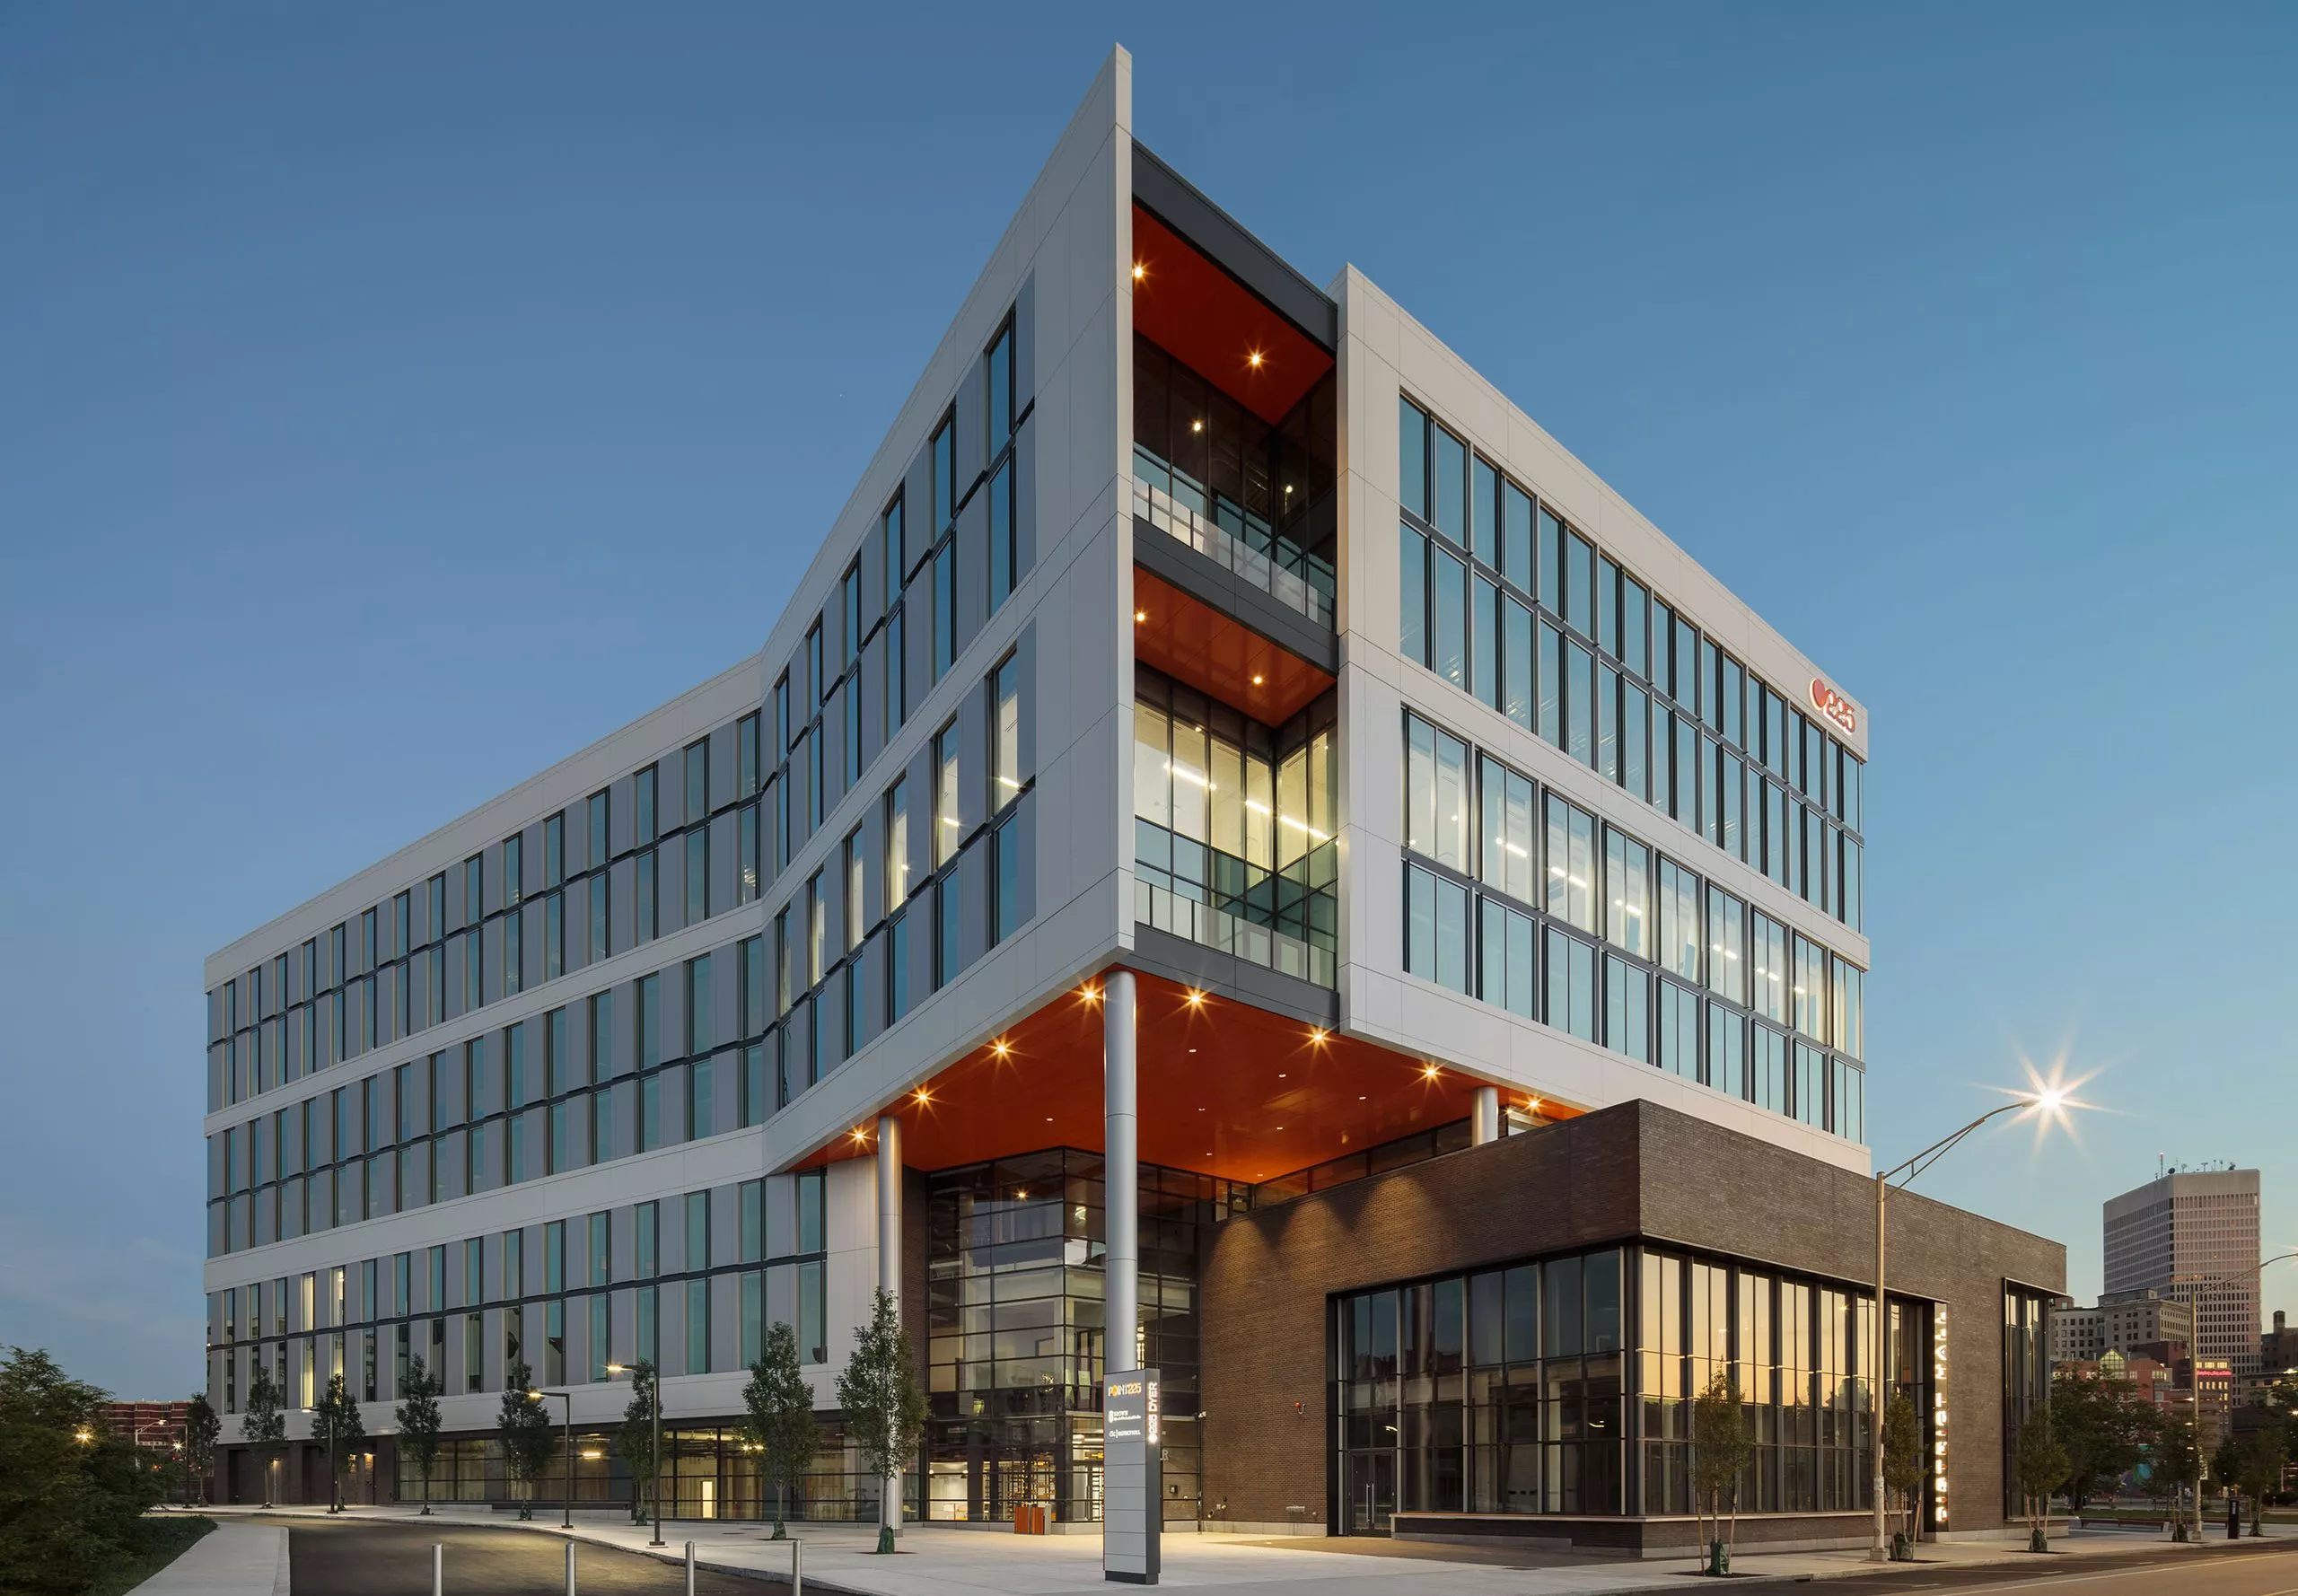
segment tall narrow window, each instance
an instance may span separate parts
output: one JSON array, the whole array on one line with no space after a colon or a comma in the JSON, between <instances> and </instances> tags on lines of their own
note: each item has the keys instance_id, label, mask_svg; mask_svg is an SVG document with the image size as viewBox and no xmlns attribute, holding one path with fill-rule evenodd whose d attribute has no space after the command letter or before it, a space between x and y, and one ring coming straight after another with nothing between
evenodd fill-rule
<instances>
[{"instance_id":1,"label":"tall narrow window","mask_svg":"<svg viewBox=\"0 0 2298 1596\"><path fill-rule=\"evenodd\" d=\"M523 835L514 834L504 840L501 849L502 871L502 898L505 907L516 905L521 899L523 889L522 852ZM369 964L372 964L373 941L371 934L368 940Z\"/></svg>"},{"instance_id":2,"label":"tall narrow window","mask_svg":"<svg viewBox=\"0 0 2298 1596\"><path fill-rule=\"evenodd\" d=\"M865 908L865 850L862 830L858 826L847 835L843 846L845 893L844 914L844 945L848 951L860 946L866 927Z\"/></svg>"},{"instance_id":3,"label":"tall narrow window","mask_svg":"<svg viewBox=\"0 0 2298 1596\"><path fill-rule=\"evenodd\" d=\"M898 495L886 509L881 518L883 544L884 596L888 617L884 643L885 731L888 741L907 718L901 599L906 573L902 498Z\"/></svg>"},{"instance_id":4,"label":"tall narrow window","mask_svg":"<svg viewBox=\"0 0 2298 1596\"><path fill-rule=\"evenodd\" d=\"M937 683L947 671L954 660L955 638L954 546L945 541L934 553L932 571L933 610L933 678Z\"/></svg>"},{"instance_id":5,"label":"tall narrow window","mask_svg":"<svg viewBox=\"0 0 2298 1596\"><path fill-rule=\"evenodd\" d=\"M587 802L588 855L585 862L587 867L595 870L604 869L610 856L610 799L609 792L602 791L592 795Z\"/></svg>"},{"instance_id":6,"label":"tall narrow window","mask_svg":"<svg viewBox=\"0 0 2298 1596\"><path fill-rule=\"evenodd\" d=\"M897 777L885 796L885 849L884 875L887 908L890 914L905 901L908 894L909 857L909 820L906 778Z\"/></svg>"},{"instance_id":7,"label":"tall narrow window","mask_svg":"<svg viewBox=\"0 0 2298 1596\"><path fill-rule=\"evenodd\" d=\"M1014 466L1010 459L998 466L988 484L989 608L994 612L1011 593L1015 583L1018 561L1018 534L1013 487Z\"/></svg>"},{"instance_id":8,"label":"tall narrow window","mask_svg":"<svg viewBox=\"0 0 2298 1596\"><path fill-rule=\"evenodd\" d=\"M805 897L808 949L807 971L809 987L820 982L824 975L827 925L827 901L823 891L822 873L818 871L807 881Z\"/></svg>"},{"instance_id":9,"label":"tall narrow window","mask_svg":"<svg viewBox=\"0 0 2298 1596\"><path fill-rule=\"evenodd\" d=\"M658 835L657 793L657 767L650 766L636 773L634 778L636 844L643 846L654 841Z\"/></svg>"},{"instance_id":10,"label":"tall narrow window","mask_svg":"<svg viewBox=\"0 0 2298 1596\"><path fill-rule=\"evenodd\" d=\"M962 836L959 756L955 721L946 723L934 739L933 758L935 773L934 861L937 869L956 855Z\"/></svg>"},{"instance_id":11,"label":"tall narrow window","mask_svg":"<svg viewBox=\"0 0 2298 1596\"><path fill-rule=\"evenodd\" d=\"M952 419L946 417L932 436L933 531L936 536L950 526L956 512L956 495L953 425Z\"/></svg>"},{"instance_id":12,"label":"tall narrow window","mask_svg":"<svg viewBox=\"0 0 2298 1596\"><path fill-rule=\"evenodd\" d=\"M543 885L545 889L555 889L562 884L565 872L565 814L563 811L547 818L544 823L543 837Z\"/></svg>"},{"instance_id":13,"label":"tall narrow window","mask_svg":"<svg viewBox=\"0 0 2298 1596\"><path fill-rule=\"evenodd\" d=\"M757 711L741 716L737 730L737 764L738 796L746 798L755 794L759 789L761 776L759 759L759 716Z\"/></svg>"},{"instance_id":14,"label":"tall narrow window","mask_svg":"<svg viewBox=\"0 0 2298 1596\"><path fill-rule=\"evenodd\" d=\"M991 834L992 895L991 931L993 943L1003 943L1018 929L1022 918L1022 893L1021 882L1022 827L1019 817L1007 817Z\"/></svg>"},{"instance_id":15,"label":"tall narrow window","mask_svg":"<svg viewBox=\"0 0 2298 1596\"><path fill-rule=\"evenodd\" d=\"M995 814L1018 797L1024 785L1021 776L1021 749L1018 658L1010 654L993 672L990 684L991 754L990 810Z\"/></svg>"}]
</instances>

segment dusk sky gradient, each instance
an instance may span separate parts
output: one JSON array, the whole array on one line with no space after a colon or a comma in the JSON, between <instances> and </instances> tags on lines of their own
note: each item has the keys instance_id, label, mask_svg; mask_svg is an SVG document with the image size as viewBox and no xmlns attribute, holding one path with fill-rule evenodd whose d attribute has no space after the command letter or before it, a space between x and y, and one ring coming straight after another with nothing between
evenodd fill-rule
<instances>
[{"instance_id":1,"label":"dusk sky gradient","mask_svg":"<svg viewBox=\"0 0 2298 1596\"><path fill-rule=\"evenodd\" d=\"M1869 706L1870 1136L1895 1163L2059 1057L2101 1109L2041 1150L2017 1127L1943 1162L1919 1189L2066 1241L2076 1293L2098 1289L2101 1201L2172 1162L2224 1159L2264 1170L2268 1250L2298 1248L2293 683L2298 582L2298 7L2048 6L1192 7L880 8L255 5L0 8L0 1343L40 1346L126 1398L182 1395L200 1380L204 956L758 647L1113 40L1135 52L1136 134L1318 283L1353 261ZM2298 1311L2298 1265L2270 1271L2267 1303Z\"/></svg>"}]
</instances>

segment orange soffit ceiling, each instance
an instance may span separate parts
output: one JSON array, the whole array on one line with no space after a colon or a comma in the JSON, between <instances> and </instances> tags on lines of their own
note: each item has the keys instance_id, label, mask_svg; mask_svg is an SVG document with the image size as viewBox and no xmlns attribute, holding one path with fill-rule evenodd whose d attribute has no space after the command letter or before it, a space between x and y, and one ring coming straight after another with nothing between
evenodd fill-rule
<instances>
[{"instance_id":1,"label":"orange soffit ceiling","mask_svg":"<svg viewBox=\"0 0 2298 1596\"><path fill-rule=\"evenodd\" d=\"M1272 425L1279 423L1333 364L1333 357L1304 332L1137 205L1133 211L1134 249L1133 306L1135 329Z\"/></svg>"},{"instance_id":2,"label":"orange soffit ceiling","mask_svg":"<svg viewBox=\"0 0 2298 1596\"><path fill-rule=\"evenodd\" d=\"M1470 1116L1476 1080L1366 1041L1324 1033L1297 1021L1144 975L1136 978L1139 1155L1145 1162L1247 1181L1268 1179ZM1050 1146L1101 1147L1103 1122L1100 983L1057 998L887 1109L902 1123L904 1163L925 1171L960 1167ZM822 1149L814 1162L865 1155L872 1151L873 1129L866 1122Z\"/></svg>"},{"instance_id":3,"label":"orange soffit ceiling","mask_svg":"<svg viewBox=\"0 0 2298 1596\"><path fill-rule=\"evenodd\" d=\"M1279 726L1333 685L1336 679L1294 653L1136 566L1135 573L1135 652L1137 660L1250 715L1266 725Z\"/></svg>"}]
</instances>

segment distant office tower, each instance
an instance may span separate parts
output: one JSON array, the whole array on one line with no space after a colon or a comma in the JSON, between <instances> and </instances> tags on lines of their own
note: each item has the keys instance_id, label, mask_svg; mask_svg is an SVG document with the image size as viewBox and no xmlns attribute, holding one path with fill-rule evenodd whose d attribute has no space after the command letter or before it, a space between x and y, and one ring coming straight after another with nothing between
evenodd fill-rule
<instances>
[{"instance_id":1,"label":"distant office tower","mask_svg":"<svg viewBox=\"0 0 2298 1596\"><path fill-rule=\"evenodd\" d=\"M2108 1201L2103 1207L2105 1294L2152 1291L2193 1307L2193 1355L2206 1360L2225 1360L2237 1372L2254 1369L2259 1348L2260 1183L2255 1169L2171 1173Z\"/></svg>"}]
</instances>

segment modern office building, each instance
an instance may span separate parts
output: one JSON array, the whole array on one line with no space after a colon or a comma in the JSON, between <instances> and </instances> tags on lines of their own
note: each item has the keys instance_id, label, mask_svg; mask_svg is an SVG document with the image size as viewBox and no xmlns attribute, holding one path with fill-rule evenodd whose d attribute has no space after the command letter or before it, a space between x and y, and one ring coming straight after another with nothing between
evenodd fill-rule
<instances>
[{"instance_id":1,"label":"modern office building","mask_svg":"<svg viewBox=\"0 0 2298 1596\"><path fill-rule=\"evenodd\" d=\"M358 1491L415 1493L388 1434L400 1372L418 1355L446 1375L444 1495L504 1495L488 1434L510 1358L573 1395L578 1497L627 1494L609 1440L627 1401L610 1364L661 1365L681 1513L757 1513L761 1488L732 1427L766 1325L793 1324L833 1439L803 1504L818 1517L873 1512L879 1486L847 1459L831 1382L879 1286L898 1293L932 1397L909 1510L936 1521L1005 1521L1025 1503L1090 1529L1103 1504L1100 1381L1112 1369L1162 1372L1164 1517L1177 1527L1557 1536L1639 1550L1688 1540L1689 1401L1718 1371L1736 1378L1759 1434L1741 1536L1786 1544L1864 1539L1876 1344L1863 1042L1865 712L1812 662L1356 271L1315 286L1132 136L1130 58L1114 54L1077 112L756 655L224 949L209 960L210 1383L229 1415L261 1363L303 1404L338 1370L368 1407ZM1925 1416L1929 1528L1985 1533L2003 1523L2004 1442L2048 1375L2045 1305L2064 1285L2059 1246L1908 1195L1890 1206L1892 1381ZM299 1416L282 1488L317 1495L319 1463Z\"/></svg>"},{"instance_id":2,"label":"modern office building","mask_svg":"<svg viewBox=\"0 0 2298 1596\"><path fill-rule=\"evenodd\" d=\"M2160 1360L2169 1364L2192 1351L2193 1311L2187 1304L2151 1290L2103 1294L2095 1307L2055 1306L2050 1318L2052 1355L2054 1363L2096 1362L2110 1351L2131 1356L2144 1348L2171 1346L2179 1350Z\"/></svg>"},{"instance_id":3,"label":"modern office building","mask_svg":"<svg viewBox=\"0 0 2298 1596\"><path fill-rule=\"evenodd\" d=\"M2260 1186L2259 1171L2218 1168L2198 1171L2171 1171L2103 1204L2104 1290L2109 1293L2151 1291L2189 1306L2193 1315L2193 1352L2197 1359L2223 1361L2239 1374L2257 1368L2260 1328Z\"/></svg>"}]
</instances>

